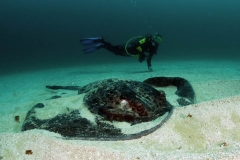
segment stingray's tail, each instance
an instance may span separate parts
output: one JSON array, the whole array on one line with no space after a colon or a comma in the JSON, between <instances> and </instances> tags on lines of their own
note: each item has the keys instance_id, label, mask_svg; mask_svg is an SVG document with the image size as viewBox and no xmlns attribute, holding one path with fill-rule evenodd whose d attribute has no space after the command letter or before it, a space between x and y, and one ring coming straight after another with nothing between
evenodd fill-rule
<instances>
[{"instance_id":1,"label":"stingray's tail","mask_svg":"<svg viewBox=\"0 0 240 160\"><path fill-rule=\"evenodd\" d=\"M185 105L194 104L195 98L195 93L191 84L190 83L190 82L183 78L179 77L153 77L145 80L143 82L148 84L151 85L158 87L174 86L178 87L177 88L176 94L181 97L182 97L182 99L180 99L178 100L179 104L185 106ZM186 98L189 100L187 101L185 101L183 98Z\"/></svg>"},{"instance_id":2,"label":"stingray's tail","mask_svg":"<svg viewBox=\"0 0 240 160\"><path fill-rule=\"evenodd\" d=\"M46 85L46 88L54 90L62 89L67 90L78 90L82 88L83 87L77 86L59 86L55 85L51 86L50 85Z\"/></svg>"}]
</instances>

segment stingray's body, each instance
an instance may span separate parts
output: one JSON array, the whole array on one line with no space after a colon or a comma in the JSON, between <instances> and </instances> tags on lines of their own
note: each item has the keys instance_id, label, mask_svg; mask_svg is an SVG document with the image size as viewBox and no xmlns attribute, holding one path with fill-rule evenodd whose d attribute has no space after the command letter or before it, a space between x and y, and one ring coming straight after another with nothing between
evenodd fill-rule
<instances>
[{"instance_id":1,"label":"stingray's body","mask_svg":"<svg viewBox=\"0 0 240 160\"><path fill-rule=\"evenodd\" d=\"M39 119L35 116L36 110L37 109L45 108L43 103L39 103L32 108L28 113L22 128L23 131L36 128L43 129L59 133L64 137L68 139L100 140L124 140L137 138L149 134L157 129L169 118L173 111L173 107L166 99L165 92L156 90L153 86L162 87L171 85L176 86L177 90L176 94L180 96L178 101L180 105L186 105L194 102L194 92L189 82L183 78L175 77L167 78L169 77L154 77L141 82L129 80L108 79L91 83L83 87L75 86L45 86L50 89L59 89L78 90L79 95L84 94L83 103L94 116L95 114L95 122L90 122L78 109L62 114L60 114L52 118L43 120ZM153 121L162 116L165 115L164 119L156 125L146 130L130 133L123 133L122 128L116 127L115 123L124 122L129 124L132 126L147 122Z\"/></svg>"}]
</instances>

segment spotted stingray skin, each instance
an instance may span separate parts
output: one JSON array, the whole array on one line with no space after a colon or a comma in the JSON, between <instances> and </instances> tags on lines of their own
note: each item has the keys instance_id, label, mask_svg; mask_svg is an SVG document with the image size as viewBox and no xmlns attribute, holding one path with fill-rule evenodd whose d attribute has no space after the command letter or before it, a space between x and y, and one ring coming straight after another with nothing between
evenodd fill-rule
<instances>
[{"instance_id":1,"label":"spotted stingray skin","mask_svg":"<svg viewBox=\"0 0 240 160\"><path fill-rule=\"evenodd\" d=\"M158 91L152 86L163 87L171 85L178 87L177 88L176 94L181 97L176 101L182 106L194 103L195 95L194 91L190 83L185 79L178 77L155 77L144 80L143 82L129 80L109 79L94 82L82 87L78 86L45 86L49 89L57 90L58 89L77 90L79 94L85 94L83 102L88 108L90 112L96 116L94 124L82 116L78 109L58 115L52 118L42 120L37 118L36 113L36 109L40 109L45 107L43 103L38 103L29 110L22 126L22 131L38 128L39 129L44 129L61 134L64 139L89 140L127 140L139 138L153 132L161 126L172 114L174 108L166 99L164 91ZM166 113L169 114L157 125L149 129L138 132L139 133L127 134L123 133L121 129L114 126L113 122L126 122L133 125L154 120ZM54 96L51 98L60 98L60 96Z\"/></svg>"},{"instance_id":2,"label":"spotted stingray skin","mask_svg":"<svg viewBox=\"0 0 240 160\"><path fill-rule=\"evenodd\" d=\"M109 79L98 82L91 83L77 91L80 94L87 93L84 98L84 103L88 106L90 111L95 114L101 115L106 120L113 121L113 120L117 121L121 121L139 123L145 121L150 121L162 115L166 112L171 110L171 105L167 105L165 93L163 91L159 91L155 89L149 85L141 82L136 81L113 79Z\"/></svg>"}]
</instances>

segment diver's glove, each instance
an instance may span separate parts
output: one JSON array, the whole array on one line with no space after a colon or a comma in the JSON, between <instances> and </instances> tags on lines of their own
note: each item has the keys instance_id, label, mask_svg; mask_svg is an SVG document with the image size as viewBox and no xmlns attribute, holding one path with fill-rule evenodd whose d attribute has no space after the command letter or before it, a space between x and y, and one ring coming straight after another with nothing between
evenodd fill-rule
<instances>
[{"instance_id":1,"label":"diver's glove","mask_svg":"<svg viewBox=\"0 0 240 160\"><path fill-rule=\"evenodd\" d=\"M151 66L148 67L149 72L152 72L153 70Z\"/></svg>"}]
</instances>

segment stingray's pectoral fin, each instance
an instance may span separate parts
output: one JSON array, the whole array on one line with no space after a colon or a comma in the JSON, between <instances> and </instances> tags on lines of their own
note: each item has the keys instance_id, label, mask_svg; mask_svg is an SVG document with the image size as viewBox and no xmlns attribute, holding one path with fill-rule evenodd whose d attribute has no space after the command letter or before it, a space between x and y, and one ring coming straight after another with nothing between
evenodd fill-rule
<instances>
[{"instance_id":1,"label":"stingray's pectoral fin","mask_svg":"<svg viewBox=\"0 0 240 160\"><path fill-rule=\"evenodd\" d=\"M69 90L78 90L82 87L78 86L59 86L55 85L51 86L50 85L46 85L46 88L54 90L62 89Z\"/></svg>"}]
</instances>

